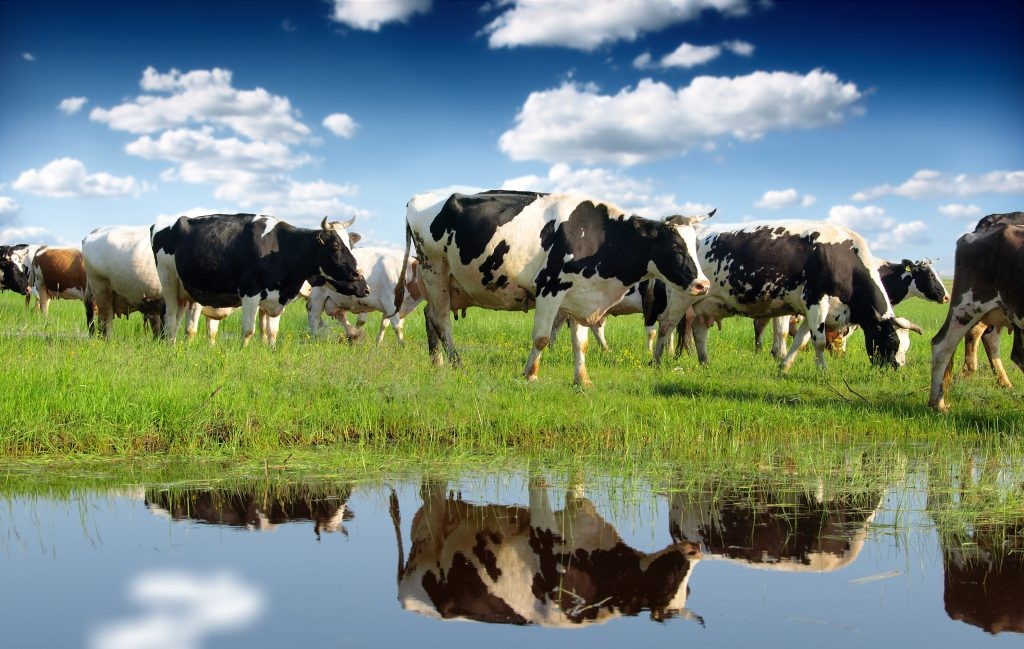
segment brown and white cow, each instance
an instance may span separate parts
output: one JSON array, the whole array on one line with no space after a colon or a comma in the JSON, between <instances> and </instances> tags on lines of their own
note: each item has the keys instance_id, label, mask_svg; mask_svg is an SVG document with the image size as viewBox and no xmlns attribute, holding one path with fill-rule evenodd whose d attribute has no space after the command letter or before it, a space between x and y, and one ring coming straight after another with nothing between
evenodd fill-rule
<instances>
[{"instance_id":1,"label":"brown and white cow","mask_svg":"<svg viewBox=\"0 0 1024 649\"><path fill-rule=\"evenodd\" d=\"M410 553L406 562L399 544L398 598L403 608L431 617L506 624L572 627L648 611L652 619L662 620L675 616L693 616L685 609L689 577L700 556L696 543L677 542L650 553L627 546L614 527L598 514L592 502L574 491L567 493L563 510L553 510L544 484L535 479L529 483L529 507L470 503L447 493L446 485L426 484L421 488L422 505L412 520ZM397 499L392 500L392 514L399 540Z\"/></svg>"},{"instance_id":2,"label":"brown and white cow","mask_svg":"<svg viewBox=\"0 0 1024 649\"><path fill-rule=\"evenodd\" d=\"M33 258L30 279L38 295L39 307L44 315L48 315L48 306L51 299L65 299L84 300L87 279L82 252L76 247L41 246ZM91 330L94 313L93 303L85 301L87 323Z\"/></svg>"},{"instance_id":3,"label":"brown and white cow","mask_svg":"<svg viewBox=\"0 0 1024 649\"><path fill-rule=\"evenodd\" d=\"M1024 225L998 223L964 235L957 241L952 298L945 322L932 340L932 361L929 405L943 413L950 408L944 399L952 380L952 356L959 342L978 324L1013 327L1014 337L1011 359L1024 371Z\"/></svg>"}]
</instances>

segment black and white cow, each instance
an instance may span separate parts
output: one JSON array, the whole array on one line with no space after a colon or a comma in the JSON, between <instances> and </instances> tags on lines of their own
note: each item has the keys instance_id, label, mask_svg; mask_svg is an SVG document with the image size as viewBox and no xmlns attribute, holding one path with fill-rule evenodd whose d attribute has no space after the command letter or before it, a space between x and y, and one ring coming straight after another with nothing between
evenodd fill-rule
<instances>
[{"instance_id":1,"label":"black and white cow","mask_svg":"<svg viewBox=\"0 0 1024 649\"><path fill-rule=\"evenodd\" d=\"M826 327L837 328L853 323L864 329L868 355L875 364L895 366L900 344L898 330L907 329L921 333L920 328L894 314L866 240L855 232L828 222L793 221L757 222L708 228L703 234L698 251L702 269L711 281L711 291L695 303L694 298L671 289L665 316L660 323L658 342L655 347L655 361L659 361L672 331L691 305L695 311L694 338L700 363L707 363L707 333L710 326L723 318L738 315L758 318L803 314L805 319L781 365L783 371L790 368L799 350L809 336L815 348L818 367L825 368Z\"/></svg>"},{"instance_id":2,"label":"black and white cow","mask_svg":"<svg viewBox=\"0 0 1024 649\"><path fill-rule=\"evenodd\" d=\"M895 306L911 296L942 304L948 303L950 298L944 284L929 259L915 261L904 259L899 262L876 260L883 286L891 304ZM783 352L786 335L795 336L797 327L788 322L791 316L782 316L772 320L773 338L772 355L781 359ZM856 327L850 326L837 330L827 329L827 348L840 353L845 352L847 340ZM761 337L768 319L754 319L755 350L761 350ZM905 364L905 357L909 344L909 337L901 335L901 344L897 361L899 365Z\"/></svg>"},{"instance_id":3,"label":"black and white cow","mask_svg":"<svg viewBox=\"0 0 1024 649\"><path fill-rule=\"evenodd\" d=\"M472 195L454 194L448 197L428 193L415 196L407 206L407 259L410 239L415 244L428 297L426 316L429 352L440 365L440 342L452 362L459 360L452 338L450 312L470 306L521 311L535 308L531 352L523 373L529 381L537 379L541 353L549 343L553 322L560 310L570 315L575 363L574 379L577 384L590 385L585 366L587 327L597 323L637 282L658 276L685 294L696 296L707 293L708 284L694 256L696 235L691 225L711 215L693 217L673 216L661 221L626 215L615 206L592 199L556 194L495 190Z\"/></svg>"},{"instance_id":4,"label":"black and white cow","mask_svg":"<svg viewBox=\"0 0 1024 649\"><path fill-rule=\"evenodd\" d=\"M26 244L18 244L14 245L0 245L0 290L10 290L16 293L23 294L30 298L32 287L29 277L28 265L24 262L24 258L28 255L30 246Z\"/></svg>"},{"instance_id":5,"label":"black and white cow","mask_svg":"<svg viewBox=\"0 0 1024 649\"><path fill-rule=\"evenodd\" d=\"M404 561L396 497L392 501L392 515L399 541L398 597L403 608L426 616L502 624L574 627L647 611L653 620L695 616L686 609L689 576L701 556L696 543L680 541L649 553L629 547L610 523L598 514L593 503L575 490L566 494L564 509L553 510L546 489L538 480L530 480L528 507L469 503L448 493L444 484L425 484L421 489L422 505L412 519L410 554Z\"/></svg>"},{"instance_id":6,"label":"black and white cow","mask_svg":"<svg viewBox=\"0 0 1024 649\"><path fill-rule=\"evenodd\" d=\"M1024 225L1013 225L1003 222L978 229L974 232L963 235L957 242L952 297L945 321L932 340L932 364L929 406L943 412L949 411L944 397L952 381L952 356L959 342L978 324L1012 327L1014 332L1011 359L1024 371Z\"/></svg>"},{"instance_id":7,"label":"black and white cow","mask_svg":"<svg viewBox=\"0 0 1024 649\"><path fill-rule=\"evenodd\" d=\"M164 328L165 337L174 340L180 315L188 300L212 307L242 307L242 344L247 345L254 332L257 313L261 307L269 314L273 327L286 305L297 297L304 282L318 276L340 292L361 297L368 293L367 285L358 271L345 230L354 220L328 223L326 216L318 229L298 228L273 217L249 214L218 214L193 218L181 217L169 228L152 227L152 245L166 305ZM271 342L276 339L276 331L270 331Z\"/></svg>"}]
</instances>

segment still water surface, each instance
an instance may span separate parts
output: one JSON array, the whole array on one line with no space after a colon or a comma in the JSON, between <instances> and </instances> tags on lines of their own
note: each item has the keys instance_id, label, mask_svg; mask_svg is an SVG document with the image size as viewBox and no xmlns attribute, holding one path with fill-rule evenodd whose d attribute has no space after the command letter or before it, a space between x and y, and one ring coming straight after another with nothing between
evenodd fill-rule
<instances>
[{"instance_id":1,"label":"still water surface","mask_svg":"<svg viewBox=\"0 0 1024 649\"><path fill-rule=\"evenodd\" d=\"M446 482L419 478L350 482L344 480L242 485L143 486L112 492L84 491L62 501L29 496L0 496L0 647L55 647L433 647L725 647L1024 647L1024 525L990 534L973 528L960 534L940 533L931 517L926 476L912 477L886 489L843 489L833 494L825 483L782 491L750 484L741 489L718 484L676 489L601 481L555 486L553 478L476 476Z\"/></svg>"}]
</instances>

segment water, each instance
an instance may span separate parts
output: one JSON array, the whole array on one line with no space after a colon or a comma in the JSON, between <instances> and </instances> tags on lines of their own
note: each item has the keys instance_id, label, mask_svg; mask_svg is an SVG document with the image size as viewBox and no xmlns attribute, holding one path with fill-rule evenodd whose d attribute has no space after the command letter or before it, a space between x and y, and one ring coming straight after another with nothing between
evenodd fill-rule
<instances>
[{"instance_id":1,"label":"water","mask_svg":"<svg viewBox=\"0 0 1024 649\"><path fill-rule=\"evenodd\" d=\"M1024 642L1023 525L990 531L973 527L941 533L931 513L945 502L920 474L879 490L815 482L790 486L707 484L681 489L589 478L585 485L519 475L469 477L447 482L409 478L382 481L254 482L229 488L209 485L139 487L113 492L80 491L67 500L12 495L0 501L0 642L3 647L265 647L288 646L389 647L649 647L830 646L1020 647Z\"/></svg>"}]
</instances>

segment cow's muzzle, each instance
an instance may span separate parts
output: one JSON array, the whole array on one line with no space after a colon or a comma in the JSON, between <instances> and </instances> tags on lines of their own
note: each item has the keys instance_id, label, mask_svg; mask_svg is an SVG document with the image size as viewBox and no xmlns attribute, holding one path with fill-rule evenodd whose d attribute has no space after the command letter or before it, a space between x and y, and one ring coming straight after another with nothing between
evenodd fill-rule
<instances>
[{"instance_id":1,"label":"cow's muzzle","mask_svg":"<svg viewBox=\"0 0 1024 649\"><path fill-rule=\"evenodd\" d=\"M706 295L710 288L710 281L706 279L699 279L692 282L689 289L689 293L694 296L699 296Z\"/></svg>"}]
</instances>

